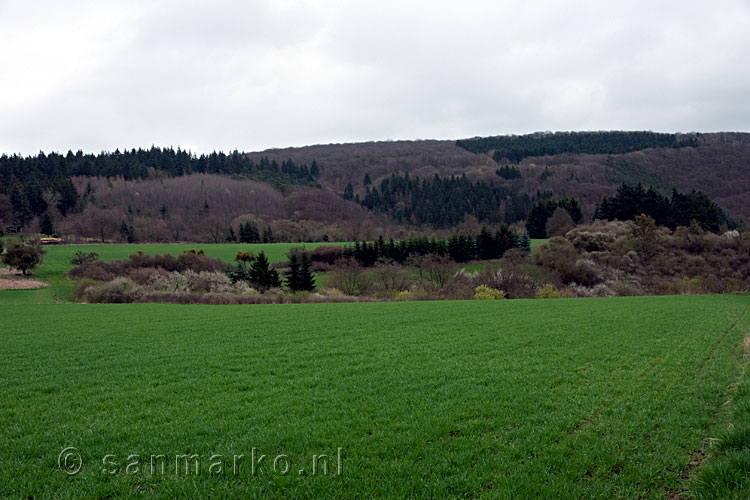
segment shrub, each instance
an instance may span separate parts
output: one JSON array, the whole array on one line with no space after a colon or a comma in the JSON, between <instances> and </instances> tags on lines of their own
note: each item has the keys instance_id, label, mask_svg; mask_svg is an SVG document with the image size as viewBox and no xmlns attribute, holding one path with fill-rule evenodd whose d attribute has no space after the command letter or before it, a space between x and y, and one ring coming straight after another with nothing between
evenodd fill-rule
<instances>
[{"instance_id":1,"label":"shrub","mask_svg":"<svg viewBox=\"0 0 750 500\"><path fill-rule=\"evenodd\" d=\"M367 293L371 287L371 282L361 266L354 259L349 259L339 264L331 274L330 283L333 287L340 290L347 295L363 295Z\"/></svg>"},{"instance_id":2,"label":"shrub","mask_svg":"<svg viewBox=\"0 0 750 500\"><path fill-rule=\"evenodd\" d=\"M11 268L16 269L21 271L23 275L27 275L29 270L31 270L41 263L45 251L38 246L17 241L13 241L2 256L2 262Z\"/></svg>"},{"instance_id":3,"label":"shrub","mask_svg":"<svg viewBox=\"0 0 750 500\"><path fill-rule=\"evenodd\" d=\"M110 281L119 276L125 276L128 272L127 266L127 261L121 260L114 260L110 261L101 261L85 262L80 265L72 268L65 276L76 278L89 278L96 281Z\"/></svg>"},{"instance_id":4,"label":"shrub","mask_svg":"<svg viewBox=\"0 0 750 500\"><path fill-rule=\"evenodd\" d=\"M553 285L547 282L537 293L535 298L542 299L551 299L562 298L562 293Z\"/></svg>"},{"instance_id":5,"label":"shrub","mask_svg":"<svg viewBox=\"0 0 750 500\"><path fill-rule=\"evenodd\" d=\"M79 250L75 253L73 258L70 261L72 265L79 265L83 264L87 262L92 262L98 260L98 253L94 252L87 253Z\"/></svg>"},{"instance_id":6,"label":"shrub","mask_svg":"<svg viewBox=\"0 0 750 500\"><path fill-rule=\"evenodd\" d=\"M97 286L90 286L85 289L83 293L83 297L85 301L93 303L126 303L137 302L141 295L139 287L135 282L125 277L118 277L113 280Z\"/></svg>"},{"instance_id":7,"label":"shrub","mask_svg":"<svg viewBox=\"0 0 750 500\"><path fill-rule=\"evenodd\" d=\"M511 270L507 270L501 267L495 271L488 265L481 273L470 275L474 285L484 285L490 288L499 289L504 291L507 298L534 298L539 288L535 280L529 275L517 269Z\"/></svg>"},{"instance_id":8,"label":"shrub","mask_svg":"<svg viewBox=\"0 0 750 500\"><path fill-rule=\"evenodd\" d=\"M91 287L95 287L101 285L102 283L89 278L82 278L75 281L73 288L73 297L78 301L85 301L85 293L87 288Z\"/></svg>"},{"instance_id":9,"label":"shrub","mask_svg":"<svg viewBox=\"0 0 750 500\"><path fill-rule=\"evenodd\" d=\"M484 285L480 285L475 288L474 293L474 300L499 300L505 298L505 293L501 290L495 289Z\"/></svg>"},{"instance_id":10,"label":"shrub","mask_svg":"<svg viewBox=\"0 0 750 500\"><path fill-rule=\"evenodd\" d=\"M324 263L330 265L334 265L343 259L343 247L339 246L320 246L309 252L308 254L311 264Z\"/></svg>"}]
</instances>

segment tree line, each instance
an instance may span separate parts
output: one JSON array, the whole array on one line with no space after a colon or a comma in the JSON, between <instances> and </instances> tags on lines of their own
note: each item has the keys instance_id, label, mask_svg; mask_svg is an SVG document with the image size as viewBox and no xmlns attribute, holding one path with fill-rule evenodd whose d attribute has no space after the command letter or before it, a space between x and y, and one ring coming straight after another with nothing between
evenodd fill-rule
<instances>
[{"instance_id":1,"label":"tree line","mask_svg":"<svg viewBox=\"0 0 750 500\"><path fill-rule=\"evenodd\" d=\"M552 155L563 153L610 154L621 154L651 148L673 148L698 145L696 138L680 139L674 134L658 133L646 131L602 131L600 132L562 132L513 136L476 137L456 141L457 146L476 154L493 152L493 158L497 161L505 159L516 163L526 157Z\"/></svg>"},{"instance_id":2,"label":"tree line","mask_svg":"<svg viewBox=\"0 0 750 500\"><path fill-rule=\"evenodd\" d=\"M90 154L68 152L64 155L56 153L46 154L42 152L35 156L5 155L0 156L0 193L8 196L14 215L14 223L20 226L27 224L32 218L43 215L53 204L63 216L70 212L81 208L79 196L70 178L76 176L119 177L128 180L145 179L160 176L175 177L197 173L241 175L254 180L269 183L281 189L289 185L305 185L319 187L316 179L320 174L320 168L314 159L310 165L296 163L290 159L279 163L264 157L256 162L236 150L228 154L221 152L198 156L181 149L153 147L149 149L138 149Z\"/></svg>"},{"instance_id":3,"label":"tree line","mask_svg":"<svg viewBox=\"0 0 750 500\"><path fill-rule=\"evenodd\" d=\"M507 251L516 248L522 248L526 253L530 253L530 238L525 232L520 238L517 232L503 224L494 234L485 226L477 236L456 234L447 239L421 237L396 241L392 239L387 241L381 236L375 241L369 242L365 241L357 242L352 246L346 247L343 252L343 257L355 259L361 266L370 267L381 261L391 261L404 265L411 259L428 255L436 255L449 257L458 263L466 262L473 259L486 260L501 258Z\"/></svg>"},{"instance_id":4,"label":"tree line","mask_svg":"<svg viewBox=\"0 0 750 500\"><path fill-rule=\"evenodd\" d=\"M646 189L642 184L630 185L623 183L613 197L604 197L597 207L593 218L605 220L631 220L642 214L647 215L653 219L657 225L667 226L671 229L681 226L689 226L694 220L707 231L718 232L725 227L733 230L738 224L704 193L694 190L687 193L681 193L674 189L670 197L661 194L652 187Z\"/></svg>"},{"instance_id":5,"label":"tree line","mask_svg":"<svg viewBox=\"0 0 750 500\"><path fill-rule=\"evenodd\" d=\"M574 198L564 198L557 201L548 200L535 203L530 212L526 222L526 229L530 237L536 239L548 238L547 229L547 224L550 219L558 208L564 209L568 214L574 224L579 224L583 219L583 215L578 201Z\"/></svg>"},{"instance_id":6,"label":"tree line","mask_svg":"<svg viewBox=\"0 0 750 500\"><path fill-rule=\"evenodd\" d=\"M393 174L389 178L383 179L379 187L371 188L367 185L365 196L360 200L356 195L353 199L370 210L386 213L400 223L425 224L437 229L453 227L461 223L466 215L473 215L480 223L495 224L504 223L509 224L525 219L535 199L551 196L551 193L539 193L534 197L516 190L483 182L472 182L464 175L460 177L441 178L436 174L432 180L410 177L407 172L404 176ZM344 198L353 198L350 184L344 192ZM505 210L501 212L500 207L504 202Z\"/></svg>"}]
</instances>

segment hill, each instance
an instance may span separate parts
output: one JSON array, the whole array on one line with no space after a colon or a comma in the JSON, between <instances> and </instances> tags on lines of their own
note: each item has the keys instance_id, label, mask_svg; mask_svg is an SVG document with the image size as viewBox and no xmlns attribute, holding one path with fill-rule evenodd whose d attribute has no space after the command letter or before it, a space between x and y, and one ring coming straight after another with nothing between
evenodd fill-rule
<instances>
[{"instance_id":1,"label":"hill","mask_svg":"<svg viewBox=\"0 0 750 500\"><path fill-rule=\"evenodd\" d=\"M684 192L701 190L738 221L750 221L750 133L656 134L648 132L580 132L466 139L457 141L420 140L319 145L252 152L195 156L179 150L153 148L95 155L76 153L0 158L0 227L8 231L38 232L44 227L62 235L103 240L121 240L121 223L131 224L140 240L222 242L231 228L247 220L271 230L279 241L337 240L366 239L382 234L399 238L413 233L450 232L463 228L477 231L480 224L518 223L527 218L534 202L574 198L579 202L584 221L592 219L597 204L606 196L613 196L621 183L649 185L668 196L674 188Z\"/></svg>"}]
</instances>

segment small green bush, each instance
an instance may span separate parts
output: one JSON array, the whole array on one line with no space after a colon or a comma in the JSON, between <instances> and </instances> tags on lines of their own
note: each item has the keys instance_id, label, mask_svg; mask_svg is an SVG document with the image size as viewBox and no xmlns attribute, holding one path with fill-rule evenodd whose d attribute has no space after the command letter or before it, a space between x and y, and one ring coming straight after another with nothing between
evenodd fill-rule
<instances>
[{"instance_id":1,"label":"small green bush","mask_svg":"<svg viewBox=\"0 0 750 500\"><path fill-rule=\"evenodd\" d=\"M475 288L474 295L474 300L500 300L505 298L505 294L502 290L491 288L485 285L480 285Z\"/></svg>"},{"instance_id":2,"label":"small green bush","mask_svg":"<svg viewBox=\"0 0 750 500\"><path fill-rule=\"evenodd\" d=\"M542 288L536 295L536 298L541 299L551 299L562 298L562 293L553 285L547 282Z\"/></svg>"}]
</instances>

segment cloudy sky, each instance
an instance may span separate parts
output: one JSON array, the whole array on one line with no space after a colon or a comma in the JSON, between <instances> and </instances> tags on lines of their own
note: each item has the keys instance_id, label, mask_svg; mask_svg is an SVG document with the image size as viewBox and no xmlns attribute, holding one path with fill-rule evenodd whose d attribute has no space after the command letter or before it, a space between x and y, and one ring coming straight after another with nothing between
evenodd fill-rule
<instances>
[{"instance_id":1,"label":"cloudy sky","mask_svg":"<svg viewBox=\"0 0 750 500\"><path fill-rule=\"evenodd\" d=\"M750 1L742 0L622 1L389 1L278 0L266 1L90 1L0 0L0 151L29 154L44 150L112 150L117 147L178 146L200 152L222 149L252 150L309 144L390 139L449 138L554 130L645 129L663 131L750 130Z\"/></svg>"}]
</instances>

